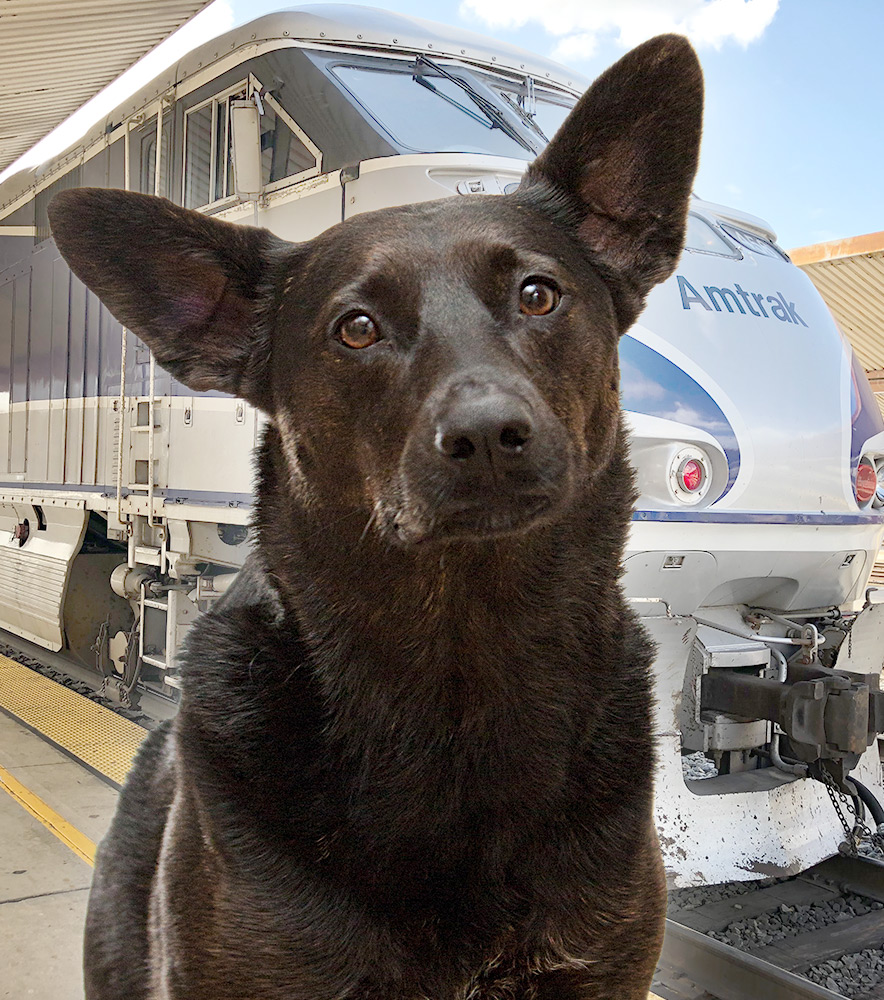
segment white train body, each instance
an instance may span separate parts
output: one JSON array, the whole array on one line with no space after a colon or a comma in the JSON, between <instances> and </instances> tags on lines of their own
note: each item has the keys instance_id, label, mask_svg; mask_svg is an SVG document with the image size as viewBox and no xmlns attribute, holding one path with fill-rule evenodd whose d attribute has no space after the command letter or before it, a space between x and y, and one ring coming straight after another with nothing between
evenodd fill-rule
<instances>
[{"instance_id":1,"label":"white train body","mask_svg":"<svg viewBox=\"0 0 884 1000\"><path fill-rule=\"evenodd\" d=\"M262 417L240 399L191 392L173 381L70 274L49 237L44 208L57 189L84 184L156 192L234 222L262 225L291 241L308 239L352 214L412 201L507 191L545 142L532 123L554 129L586 83L560 66L496 43L366 8L315 7L270 15L205 45L146 88L67 155L32 175L17 175L0 187L0 368L7 368L8 390L0 408L0 626L47 648L91 658L123 701L142 687L174 695L174 653L199 609L221 592L249 550L252 460ZM782 680L794 655L862 675L877 690L884 622L865 589L882 538L881 494L858 502L854 486L860 459L874 468L884 457L884 424L864 374L810 281L779 251L767 226L750 216L696 200L686 249L675 276L656 289L621 349L623 392L641 493L626 557L625 587L658 644L659 824L668 869L676 885L746 878L801 869L836 851L844 833L823 785L769 764L780 743L773 722L704 708L703 676L727 670ZM231 98L260 105L263 175L255 198L237 197L227 130ZM855 776L882 795L877 743L852 755ZM436 70L440 64L492 102L507 126L493 125L468 91ZM684 779L682 755L706 754L709 778Z\"/></svg>"}]
</instances>

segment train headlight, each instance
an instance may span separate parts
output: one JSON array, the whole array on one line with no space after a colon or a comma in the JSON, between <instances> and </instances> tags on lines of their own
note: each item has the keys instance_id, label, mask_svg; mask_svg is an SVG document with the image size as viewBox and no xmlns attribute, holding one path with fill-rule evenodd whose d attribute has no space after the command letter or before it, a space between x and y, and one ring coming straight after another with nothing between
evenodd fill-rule
<instances>
[{"instance_id":1,"label":"train headlight","mask_svg":"<svg viewBox=\"0 0 884 1000\"><path fill-rule=\"evenodd\" d=\"M699 447L689 446L682 449L674 455L670 463L668 480L670 490L675 498L685 504L694 505L700 502L708 493L711 483L711 462L707 454Z\"/></svg>"},{"instance_id":2,"label":"train headlight","mask_svg":"<svg viewBox=\"0 0 884 1000\"><path fill-rule=\"evenodd\" d=\"M688 459L681 464L677 474L677 481L680 488L692 494L698 491L701 487L705 479L705 472L703 467L700 462L695 459Z\"/></svg>"},{"instance_id":3,"label":"train headlight","mask_svg":"<svg viewBox=\"0 0 884 1000\"><path fill-rule=\"evenodd\" d=\"M857 469L854 482L854 491L857 502L861 507L869 507L878 508L884 505L884 498L881 493L880 470L881 459L876 460L865 454L860 460Z\"/></svg>"}]
</instances>

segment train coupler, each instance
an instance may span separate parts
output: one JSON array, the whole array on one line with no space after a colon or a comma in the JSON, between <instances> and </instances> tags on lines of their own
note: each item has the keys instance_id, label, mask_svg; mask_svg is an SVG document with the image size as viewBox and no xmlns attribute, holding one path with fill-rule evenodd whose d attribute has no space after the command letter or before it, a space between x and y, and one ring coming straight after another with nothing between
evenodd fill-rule
<instances>
[{"instance_id":1,"label":"train coupler","mask_svg":"<svg viewBox=\"0 0 884 1000\"><path fill-rule=\"evenodd\" d=\"M783 751L784 756L809 764L819 761L839 762L848 771L855 766L860 756L875 739L884 721L884 692L877 690L877 679L864 674L860 681L856 675L819 666L792 662L785 681L734 670L714 670L702 675L700 689L700 712L720 713L739 720L766 720L777 724L788 742Z\"/></svg>"}]
</instances>

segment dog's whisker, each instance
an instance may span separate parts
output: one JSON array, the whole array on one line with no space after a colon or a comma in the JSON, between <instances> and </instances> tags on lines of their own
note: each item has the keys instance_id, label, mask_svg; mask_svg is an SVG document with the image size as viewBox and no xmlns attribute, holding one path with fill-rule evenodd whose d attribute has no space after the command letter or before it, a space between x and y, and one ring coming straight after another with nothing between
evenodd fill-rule
<instances>
[{"instance_id":1,"label":"dog's whisker","mask_svg":"<svg viewBox=\"0 0 884 1000\"><path fill-rule=\"evenodd\" d=\"M377 523L380 512L379 506L375 505L371 512L359 537L357 544L361 545L372 527Z\"/></svg>"}]
</instances>

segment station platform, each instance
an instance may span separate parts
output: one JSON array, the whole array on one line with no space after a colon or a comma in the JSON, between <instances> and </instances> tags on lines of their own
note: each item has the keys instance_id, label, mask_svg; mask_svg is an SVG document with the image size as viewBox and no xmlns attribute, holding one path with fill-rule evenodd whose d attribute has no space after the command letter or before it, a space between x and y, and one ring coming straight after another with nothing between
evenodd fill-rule
<instances>
[{"instance_id":1,"label":"station platform","mask_svg":"<svg viewBox=\"0 0 884 1000\"><path fill-rule=\"evenodd\" d=\"M9 1000L83 1000L82 969L82 935L95 847L106 831L116 807L118 788L146 731L97 704L0 655L0 940L3 944L0 999Z\"/></svg>"}]
</instances>

